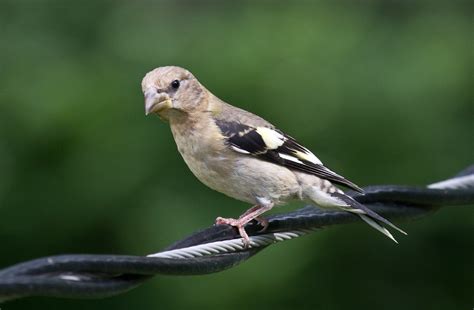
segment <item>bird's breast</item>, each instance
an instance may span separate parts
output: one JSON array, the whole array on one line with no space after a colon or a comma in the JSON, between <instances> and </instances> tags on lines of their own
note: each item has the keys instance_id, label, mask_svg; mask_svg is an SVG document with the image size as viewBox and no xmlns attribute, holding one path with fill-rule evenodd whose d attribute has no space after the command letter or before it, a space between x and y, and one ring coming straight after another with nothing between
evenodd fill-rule
<instances>
[{"instance_id":1,"label":"bird's breast","mask_svg":"<svg viewBox=\"0 0 474 310\"><path fill-rule=\"evenodd\" d=\"M198 179L206 185L218 191L223 191L224 184L223 180L231 173L231 166L230 153L223 142L223 137L217 129L209 125L198 123L193 126L183 126L183 124L175 124L171 123L171 128L178 150L189 168Z\"/></svg>"}]
</instances>

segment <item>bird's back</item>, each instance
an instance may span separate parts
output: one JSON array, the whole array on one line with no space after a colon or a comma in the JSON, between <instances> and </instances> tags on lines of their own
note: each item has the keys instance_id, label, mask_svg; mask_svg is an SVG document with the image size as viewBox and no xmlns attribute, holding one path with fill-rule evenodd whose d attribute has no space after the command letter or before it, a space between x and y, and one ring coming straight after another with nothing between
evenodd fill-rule
<instances>
[{"instance_id":1,"label":"bird's back","mask_svg":"<svg viewBox=\"0 0 474 310\"><path fill-rule=\"evenodd\" d=\"M215 96L209 100L214 101L212 100L219 101L214 103L219 106L219 112L214 115L215 120L223 120L232 122L236 122L250 126L256 127L260 127L275 128L271 123L260 117L252 113L237 107L231 105L226 103Z\"/></svg>"}]
</instances>

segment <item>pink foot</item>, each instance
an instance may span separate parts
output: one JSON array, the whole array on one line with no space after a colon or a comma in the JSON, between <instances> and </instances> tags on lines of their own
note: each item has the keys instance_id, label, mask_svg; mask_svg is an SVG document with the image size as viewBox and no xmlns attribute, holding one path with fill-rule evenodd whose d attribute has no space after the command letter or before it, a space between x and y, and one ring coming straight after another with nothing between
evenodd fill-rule
<instances>
[{"instance_id":1,"label":"pink foot","mask_svg":"<svg viewBox=\"0 0 474 310\"><path fill-rule=\"evenodd\" d=\"M226 218L219 217L217 218L216 219L216 224L219 225L230 225L237 228L242 239L245 248L248 248L250 245L250 239L247 233L246 232L244 227L247 223L240 219Z\"/></svg>"},{"instance_id":2,"label":"pink foot","mask_svg":"<svg viewBox=\"0 0 474 310\"><path fill-rule=\"evenodd\" d=\"M262 231L266 230L268 226L268 221L265 219L260 217L260 215L269 210L273 207L273 203L268 203L262 206L258 205L254 206L248 210L237 219L230 218L226 218L218 217L216 220L216 224L225 224L233 226L238 228L239 233L242 238L245 249L250 246L250 239L244 228L245 225L254 219L258 220L263 227Z\"/></svg>"}]
</instances>

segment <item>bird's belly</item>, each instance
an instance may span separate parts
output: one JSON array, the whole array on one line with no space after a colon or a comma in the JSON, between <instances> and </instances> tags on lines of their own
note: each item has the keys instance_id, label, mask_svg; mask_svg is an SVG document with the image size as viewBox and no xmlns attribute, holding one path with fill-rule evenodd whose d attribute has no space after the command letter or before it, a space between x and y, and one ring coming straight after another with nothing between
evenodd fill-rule
<instances>
[{"instance_id":1,"label":"bird's belly","mask_svg":"<svg viewBox=\"0 0 474 310\"><path fill-rule=\"evenodd\" d=\"M207 186L215 190L222 192L225 186L223 180L226 174L222 169L216 169L216 161L221 161L223 160L217 157L213 158L210 156L205 159L201 158L197 158L194 156L188 156L182 153L183 158L189 168L196 177L203 183Z\"/></svg>"},{"instance_id":2,"label":"bird's belly","mask_svg":"<svg viewBox=\"0 0 474 310\"><path fill-rule=\"evenodd\" d=\"M287 169L265 161L250 157L237 158L232 155L227 156L219 155L208 155L204 158L182 154L185 161L192 172L202 183L215 190L233 198L253 204L257 204L257 198L264 198L270 200L276 205L283 204L289 200L301 197L301 188L294 173Z\"/></svg>"},{"instance_id":3,"label":"bird's belly","mask_svg":"<svg viewBox=\"0 0 474 310\"><path fill-rule=\"evenodd\" d=\"M223 139L219 136L216 136L214 131L201 128L185 129L179 124L171 123L171 127L178 149L184 160L192 172L202 183L215 190L233 198L253 204L257 204L257 198L264 198L271 201L276 205L284 203L293 198L301 198L302 191L295 174L287 168L261 160L249 155L243 155L231 150L224 144L214 143L216 139Z\"/></svg>"}]
</instances>

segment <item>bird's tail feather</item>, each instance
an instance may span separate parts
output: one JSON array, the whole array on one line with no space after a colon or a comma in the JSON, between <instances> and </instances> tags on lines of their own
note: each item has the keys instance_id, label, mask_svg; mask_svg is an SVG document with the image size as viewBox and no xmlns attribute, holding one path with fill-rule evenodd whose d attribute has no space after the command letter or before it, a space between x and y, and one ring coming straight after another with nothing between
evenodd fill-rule
<instances>
[{"instance_id":1,"label":"bird's tail feather","mask_svg":"<svg viewBox=\"0 0 474 310\"><path fill-rule=\"evenodd\" d=\"M403 230L398 227L386 219L370 209L361 204L357 202L357 204L356 208L358 208L364 211L366 215L373 219L386 225L396 230L405 235L407 235L407 233Z\"/></svg>"},{"instance_id":2,"label":"bird's tail feather","mask_svg":"<svg viewBox=\"0 0 474 310\"><path fill-rule=\"evenodd\" d=\"M392 240L396 243L398 244L398 242L388 230L384 227L371 218L366 215L357 213L357 215L368 224Z\"/></svg>"},{"instance_id":3,"label":"bird's tail feather","mask_svg":"<svg viewBox=\"0 0 474 310\"><path fill-rule=\"evenodd\" d=\"M398 243L393 236L383 225L384 224L396 230L405 235L407 235L407 233L386 219L357 201L350 197L343 194L334 193L335 196L342 200L350 206L343 208L347 211L356 214L363 220L368 224L395 242Z\"/></svg>"}]
</instances>

